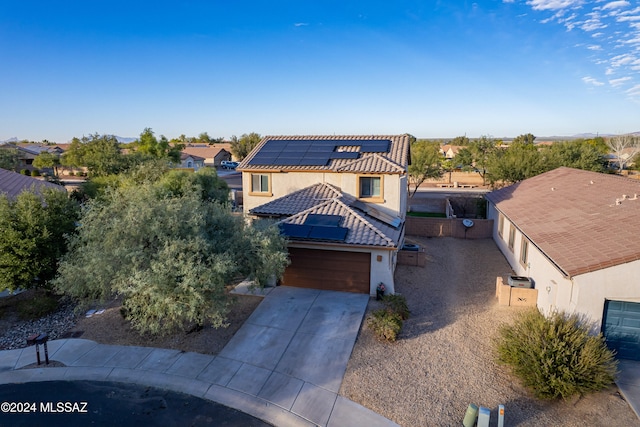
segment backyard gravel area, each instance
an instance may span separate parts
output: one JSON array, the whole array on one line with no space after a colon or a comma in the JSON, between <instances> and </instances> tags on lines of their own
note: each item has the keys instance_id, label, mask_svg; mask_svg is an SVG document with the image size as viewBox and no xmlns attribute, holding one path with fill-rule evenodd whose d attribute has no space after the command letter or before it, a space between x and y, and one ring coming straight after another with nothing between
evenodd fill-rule
<instances>
[{"instance_id":1,"label":"backyard gravel area","mask_svg":"<svg viewBox=\"0 0 640 427\"><path fill-rule=\"evenodd\" d=\"M469 402L492 409L492 426L497 422L497 405L505 404L505 426L592 426L623 427L640 425L638 419L614 386L602 392L564 402L548 402L534 399L508 371L506 367L496 363L492 342L500 325L511 321L518 308L498 306L495 296L495 281L497 276L510 274L510 267L491 239L473 240L446 238L420 238L409 236L407 241L426 247L427 267L398 266L396 273L396 291L406 296L411 313L397 343L389 344L376 341L364 322L347 368L340 394L363 405L403 426L460 426ZM371 299L367 311L377 308L379 303Z\"/></svg>"}]
</instances>

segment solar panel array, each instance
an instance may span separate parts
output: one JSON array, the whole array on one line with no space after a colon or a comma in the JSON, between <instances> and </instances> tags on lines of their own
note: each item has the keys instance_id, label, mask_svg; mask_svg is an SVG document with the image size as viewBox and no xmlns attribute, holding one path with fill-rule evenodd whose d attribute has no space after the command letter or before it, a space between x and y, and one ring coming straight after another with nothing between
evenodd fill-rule
<instances>
[{"instance_id":1,"label":"solar panel array","mask_svg":"<svg viewBox=\"0 0 640 427\"><path fill-rule=\"evenodd\" d=\"M387 140L268 140L249 162L248 165L273 166L326 166L333 159L358 159L361 153L384 153L389 152L391 141ZM359 151L337 151L342 146L359 147Z\"/></svg>"},{"instance_id":2,"label":"solar panel array","mask_svg":"<svg viewBox=\"0 0 640 427\"><path fill-rule=\"evenodd\" d=\"M343 218L339 215L308 214L304 224L290 224L284 223L280 225L281 233L290 238L297 239L326 241L339 242L344 242L348 233L349 229L344 227L338 226Z\"/></svg>"}]
</instances>

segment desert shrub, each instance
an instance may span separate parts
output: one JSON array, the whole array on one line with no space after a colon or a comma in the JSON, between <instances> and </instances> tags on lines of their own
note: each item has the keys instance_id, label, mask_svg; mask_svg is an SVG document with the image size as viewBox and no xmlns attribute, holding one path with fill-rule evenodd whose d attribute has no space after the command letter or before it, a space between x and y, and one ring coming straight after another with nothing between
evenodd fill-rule
<instances>
[{"instance_id":1,"label":"desert shrub","mask_svg":"<svg viewBox=\"0 0 640 427\"><path fill-rule=\"evenodd\" d=\"M21 169L20 172L23 175L30 175L30 171L27 169Z\"/></svg>"},{"instance_id":2,"label":"desert shrub","mask_svg":"<svg viewBox=\"0 0 640 427\"><path fill-rule=\"evenodd\" d=\"M521 313L513 325L506 325L501 328L497 344L498 359L512 368L513 372L536 397L543 399L567 399L572 396L597 391L607 387L614 381L617 371L617 362L612 351L607 348L602 335L590 335L586 326L581 323L579 316L559 313L546 317L537 310L533 309Z\"/></svg>"},{"instance_id":3,"label":"desert shrub","mask_svg":"<svg viewBox=\"0 0 640 427\"><path fill-rule=\"evenodd\" d=\"M396 313L400 316L402 320L408 320L410 313L406 299L403 295L397 294L392 295L385 295L382 300L386 307L390 310Z\"/></svg>"},{"instance_id":4,"label":"desert shrub","mask_svg":"<svg viewBox=\"0 0 640 427\"><path fill-rule=\"evenodd\" d=\"M41 175L39 171L40 170L35 169L31 171L31 175L32 177L36 177Z\"/></svg>"},{"instance_id":5,"label":"desert shrub","mask_svg":"<svg viewBox=\"0 0 640 427\"><path fill-rule=\"evenodd\" d=\"M398 335L402 328L403 322L401 317L399 314L387 309L379 309L372 313L368 320L368 325L373 331L376 337L381 340L392 342L396 340Z\"/></svg>"}]
</instances>

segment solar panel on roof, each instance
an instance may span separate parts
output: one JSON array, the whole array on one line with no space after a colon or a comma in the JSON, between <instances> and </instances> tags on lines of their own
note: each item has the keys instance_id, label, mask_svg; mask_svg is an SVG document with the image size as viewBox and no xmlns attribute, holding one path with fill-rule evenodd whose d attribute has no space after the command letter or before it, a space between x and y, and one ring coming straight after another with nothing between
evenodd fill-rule
<instances>
[{"instance_id":1,"label":"solar panel on roof","mask_svg":"<svg viewBox=\"0 0 640 427\"><path fill-rule=\"evenodd\" d=\"M303 160L301 160L300 165L305 166L326 166L329 160L328 158L306 158Z\"/></svg>"},{"instance_id":2,"label":"solar panel on roof","mask_svg":"<svg viewBox=\"0 0 640 427\"><path fill-rule=\"evenodd\" d=\"M274 166L275 165L290 166L296 166L300 164L301 159L299 158L283 157L282 156L275 160Z\"/></svg>"},{"instance_id":3,"label":"solar panel on roof","mask_svg":"<svg viewBox=\"0 0 640 427\"><path fill-rule=\"evenodd\" d=\"M313 239L319 240L340 241L344 241L348 232L348 228L339 227L312 226L308 238Z\"/></svg>"},{"instance_id":4,"label":"solar panel on roof","mask_svg":"<svg viewBox=\"0 0 640 427\"><path fill-rule=\"evenodd\" d=\"M338 227L343 216L338 215L316 214L308 214L305 220L304 224L314 226L327 226Z\"/></svg>"},{"instance_id":5,"label":"solar panel on roof","mask_svg":"<svg viewBox=\"0 0 640 427\"><path fill-rule=\"evenodd\" d=\"M361 144L361 152L389 152L390 145L390 141L386 140L380 140L376 141L368 141Z\"/></svg>"},{"instance_id":6,"label":"solar panel on roof","mask_svg":"<svg viewBox=\"0 0 640 427\"><path fill-rule=\"evenodd\" d=\"M295 238L307 238L311 230L311 226L294 224L289 224L283 223L285 224L280 224L280 228L283 234L288 237Z\"/></svg>"},{"instance_id":7,"label":"solar panel on roof","mask_svg":"<svg viewBox=\"0 0 640 427\"><path fill-rule=\"evenodd\" d=\"M359 152L333 152L329 154L329 158L332 159L355 159L359 158L360 154Z\"/></svg>"}]
</instances>

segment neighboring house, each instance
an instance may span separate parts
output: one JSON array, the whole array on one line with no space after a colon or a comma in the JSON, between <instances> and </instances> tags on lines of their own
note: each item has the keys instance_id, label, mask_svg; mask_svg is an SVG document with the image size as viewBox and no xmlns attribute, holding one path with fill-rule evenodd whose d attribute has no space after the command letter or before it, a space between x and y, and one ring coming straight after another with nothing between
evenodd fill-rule
<instances>
[{"instance_id":1,"label":"neighboring house","mask_svg":"<svg viewBox=\"0 0 640 427\"><path fill-rule=\"evenodd\" d=\"M230 148L230 144L224 143L211 145L205 144L189 144L181 151L184 153L204 158L204 165L211 167L220 167L222 161L230 161L232 157Z\"/></svg>"},{"instance_id":2,"label":"neighboring house","mask_svg":"<svg viewBox=\"0 0 640 427\"><path fill-rule=\"evenodd\" d=\"M440 147L440 154L447 159L453 159L458 153L464 147L460 146L449 145L445 144Z\"/></svg>"},{"instance_id":3,"label":"neighboring house","mask_svg":"<svg viewBox=\"0 0 640 427\"><path fill-rule=\"evenodd\" d=\"M205 166L204 162L205 160L204 158L194 155L188 154L183 151L180 157L181 162L180 164L180 168L185 168L192 169L195 171L197 171Z\"/></svg>"},{"instance_id":4,"label":"neighboring house","mask_svg":"<svg viewBox=\"0 0 640 427\"><path fill-rule=\"evenodd\" d=\"M283 285L367 293L374 295L378 284L383 282L389 293L394 293L393 273L397 262L397 252L404 240L404 222L407 205L407 170L409 159L409 135L392 136L285 136L265 137L240 164L237 169L242 172L244 212L257 217L270 217L278 220L282 233L288 237L291 264L284 273Z\"/></svg>"},{"instance_id":5,"label":"neighboring house","mask_svg":"<svg viewBox=\"0 0 640 427\"><path fill-rule=\"evenodd\" d=\"M0 169L0 194L5 194L12 199L16 197L24 191L29 191L33 190L37 194L41 194L46 189L53 189L66 192L65 187L48 182L3 169Z\"/></svg>"},{"instance_id":6,"label":"neighboring house","mask_svg":"<svg viewBox=\"0 0 640 427\"><path fill-rule=\"evenodd\" d=\"M640 182L623 177L562 167L487 194L489 218L494 220L494 239L517 275L530 277L538 292L537 307L546 314L557 310L581 314L587 317L595 331L601 330L612 348L616 349L620 357L640 359L640 248Z\"/></svg>"}]
</instances>

